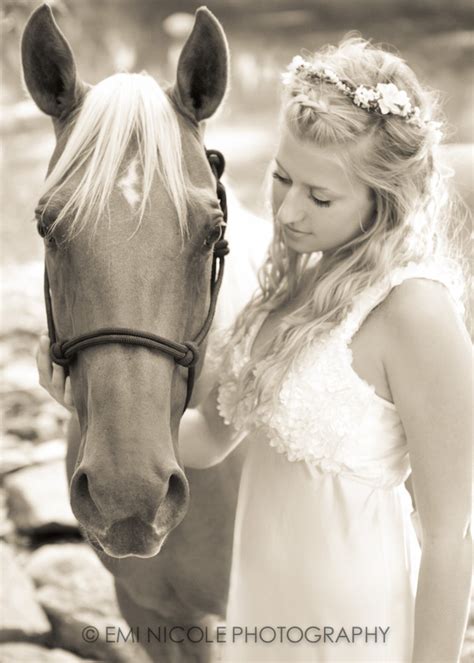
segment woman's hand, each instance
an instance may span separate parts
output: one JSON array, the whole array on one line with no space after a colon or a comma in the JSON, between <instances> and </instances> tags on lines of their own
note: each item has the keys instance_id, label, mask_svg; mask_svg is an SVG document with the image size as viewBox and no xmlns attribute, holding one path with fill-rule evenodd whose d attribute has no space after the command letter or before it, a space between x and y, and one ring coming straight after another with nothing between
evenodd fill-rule
<instances>
[{"instance_id":1,"label":"woman's hand","mask_svg":"<svg viewBox=\"0 0 474 663\"><path fill-rule=\"evenodd\" d=\"M49 354L50 340L48 334L43 332L40 337L36 358L40 385L59 403L72 412L75 412L71 389L70 378L65 376L65 373L62 367L52 362Z\"/></svg>"}]
</instances>

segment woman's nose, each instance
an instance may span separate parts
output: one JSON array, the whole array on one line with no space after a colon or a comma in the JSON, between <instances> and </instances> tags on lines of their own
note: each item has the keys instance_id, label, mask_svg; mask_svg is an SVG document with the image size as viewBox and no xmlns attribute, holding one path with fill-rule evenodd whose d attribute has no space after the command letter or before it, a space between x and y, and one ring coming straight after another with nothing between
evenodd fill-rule
<instances>
[{"instance_id":1,"label":"woman's nose","mask_svg":"<svg viewBox=\"0 0 474 663\"><path fill-rule=\"evenodd\" d=\"M277 213L277 220L284 225L297 223L303 220L305 216L304 200L300 192L294 186L289 190L288 190L279 207Z\"/></svg>"}]
</instances>

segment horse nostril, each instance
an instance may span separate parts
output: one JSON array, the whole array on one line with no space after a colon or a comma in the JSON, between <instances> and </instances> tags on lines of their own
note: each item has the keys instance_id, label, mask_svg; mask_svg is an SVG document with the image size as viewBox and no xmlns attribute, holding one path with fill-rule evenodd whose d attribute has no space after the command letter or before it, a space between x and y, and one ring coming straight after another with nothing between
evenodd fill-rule
<instances>
[{"instance_id":1,"label":"horse nostril","mask_svg":"<svg viewBox=\"0 0 474 663\"><path fill-rule=\"evenodd\" d=\"M71 503L74 513L80 522L101 519L99 506L94 499L91 490L89 479L86 472L81 470L72 478L71 493Z\"/></svg>"},{"instance_id":2,"label":"horse nostril","mask_svg":"<svg viewBox=\"0 0 474 663\"><path fill-rule=\"evenodd\" d=\"M77 496L81 499L92 499L90 495L88 483L88 479L87 474L83 471L76 479L75 484L76 492Z\"/></svg>"},{"instance_id":3,"label":"horse nostril","mask_svg":"<svg viewBox=\"0 0 474 663\"><path fill-rule=\"evenodd\" d=\"M185 485L181 477L177 473L173 473L169 478L168 485L168 489L166 499L169 499L172 503L177 504L181 504L186 498L186 490Z\"/></svg>"},{"instance_id":4,"label":"horse nostril","mask_svg":"<svg viewBox=\"0 0 474 663\"><path fill-rule=\"evenodd\" d=\"M75 480L75 487L76 497L83 505L87 504L90 511L98 515L100 511L98 504L96 504L89 487L89 480L86 472L82 472Z\"/></svg>"}]
</instances>

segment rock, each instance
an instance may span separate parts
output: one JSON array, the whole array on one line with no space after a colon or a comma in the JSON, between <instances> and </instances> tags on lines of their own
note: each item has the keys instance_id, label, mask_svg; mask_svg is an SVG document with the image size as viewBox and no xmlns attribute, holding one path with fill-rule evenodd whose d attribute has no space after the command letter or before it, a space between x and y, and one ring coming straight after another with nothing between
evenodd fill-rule
<instances>
[{"instance_id":1,"label":"rock","mask_svg":"<svg viewBox=\"0 0 474 663\"><path fill-rule=\"evenodd\" d=\"M120 616L115 594L113 576L107 571L91 548L85 543L46 544L32 553L25 568L38 589L42 602L56 609L62 609L66 612L72 612L76 610L88 610L103 616Z\"/></svg>"},{"instance_id":2,"label":"rock","mask_svg":"<svg viewBox=\"0 0 474 663\"><path fill-rule=\"evenodd\" d=\"M40 444L34 444L19 439L11 435L7 435L4 439L1 445L0 468L0 476L8 473L31 465L60 460L64 460L66 455L66 444L65 440L61 439L50 440Z\"/></svg>"},{"instance_id":3,"label":"rock","mask_svg":"<svg viewBox=\"0 0 474 663\"><path fill-rule=\"evenodd\" d=\"M0 538L6 538L12 536L15 530L13 522L8 518L8 512L6 502L6 498L5 491L0 487Z\"/></svg>"},{"instance_id":4,"label":"rock","mask_svg":"<svg viewBox=\"0 0 474 663\"><path fill-rule=\"evenodd\" d=\"M44 441L54 439L58 434L58 421L55 416L48 412L42 411L35 415L33 419L32 424L35 430L37 439Z\"/></svg>"},{"instance_id":5,"label":"rock","mask_svg":"<svg viewBox=\"0 0 474 663\"><path fill-rule=\"evenodd\" d=\"M29 467L18 471L6 477L4 486L7 496L9 515L21 533L30 534L39 534L64 532L69 533L78 531L77 522L70 508L66 474L64 462L60 461Z\"/></svg>"},{"instance_id":6,"label":"rock","mask_svg":"<svg viewBox=\"0 0 474 663\"><path fill-rule=\"evenodd\" d=\"M2 374L2 381L4 385L3 390L33 390L38 388L38 372L35 363L31 358L18 358L11 364L3 369Z\"/></svg>"},{"instance_id":7,"label":"rock","mask_svg":"<svg viewBox=\"0 0 474 663\"><path fill-rule=\"evenodd\" d=\"M0 541L0 564L2 571L2 585L0 617L0 641L4 642L10 640L44 639L51 631L51 626L44 611L37 601L33 584L31 580L17 563L12 550L4 543Z\"/></svg>"},{"instance_id":8,"label":"rock","mask_svg":"<svg viewBox=\"0 0 474 663\"><path fill-rule=\"evenodd\" d=\"M21 642L17 643L8 643L0 645L0 661L3 663L91 663L92 659L88 659L80 658L70 652L63 649L51 649L34 644L28 643Z\"/></svg>"},{"instance_id":9,"label":"rock","mask_svg":"<svg viewBox=\"0 0 474 663\"><path fill-rule=\"evenodd\" d=\"M66 409L58 405L62 409L54 411L46 407L46 405L39 403L25 406L23 402L14 402L11 408L12 396L16 396L17 392L11 392L6 400L10 400L10 408L5 407L5 429L9 437L14 437L24 440L42 442L60 437L64 437L64 424L69 418L69 414Z\"/></svg>"},{"instance_id":10,"label":"rock","mask_svg":"<svg viewBox=\"0 0 474 663\"><path fill-rule=\"evenodd\" d=\"M150 663L140 644L115 637L120 627L122 634L128 635L130 629L120 615L115 594L113 577L103 566L92 550L85 544L60 544L43 546L31 555L26 568L37 586L37 597L52 623L54 642L60 646L84 656L115 663ZM87 638L87 633L97 633L97 638ZM113 638L106 634L114 633Z\"/></svg>"}]
</instances>

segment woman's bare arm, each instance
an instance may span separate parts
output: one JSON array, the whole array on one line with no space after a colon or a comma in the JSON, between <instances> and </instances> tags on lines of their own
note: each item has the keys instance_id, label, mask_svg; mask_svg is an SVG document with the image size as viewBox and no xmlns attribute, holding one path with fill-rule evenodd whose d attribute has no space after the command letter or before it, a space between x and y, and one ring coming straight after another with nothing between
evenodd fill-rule
<instances>
[{"instance_id":1,"label":"woman's bare arm","mask_svg":"<svg viewBox=\"0 0 474 663\"><path fill-rule=\"evenodd\" d=\"M459 656L468 613L471 578L471 541L470 537L472 468L472 382L471 345L466 331L457 316L448 293L441 284L417 279L405 282L391 293L387 306L385 364L391 390L407 436L411 463L414 489L422 533L422 557L416 597L413 663L456 662Z\"/></svg>"},{"instance_id":2,"label":"woman's bare arm","mask_svg":"<svg viewBox=\"0 0 474 663\"><path fill-rule=\"evenodd\" d=\"M203 469L217 464L223 461L242 440L245 435L244 431L238 434L232 426L226 424L218 412L217 403L217 393L218 389L216 385L201 405L195 409L190 409L185 412L181 420L179 432L179 446L181 459L184 466L197 469Z\"/></svg>"}]
</instances>

